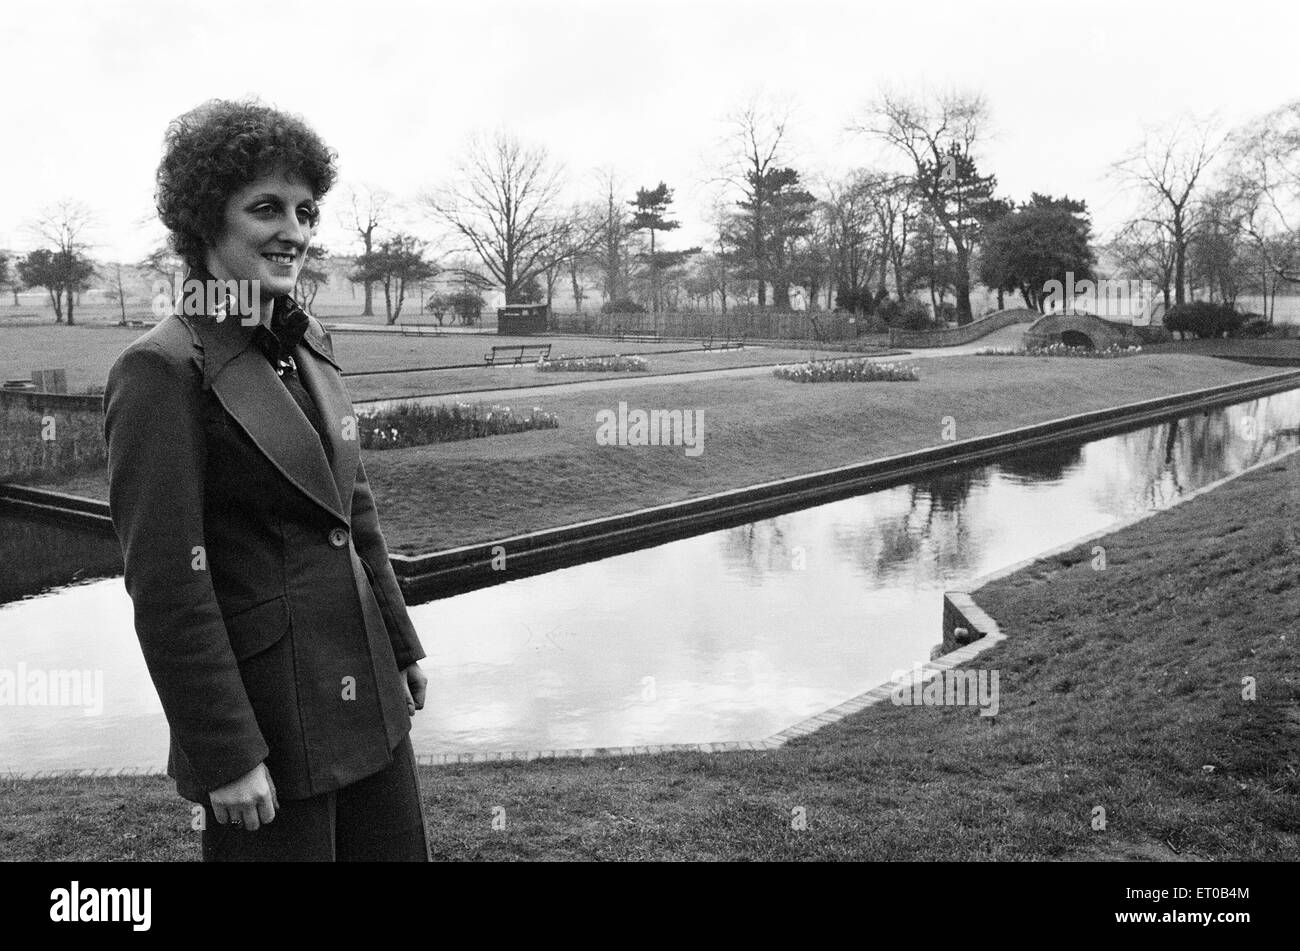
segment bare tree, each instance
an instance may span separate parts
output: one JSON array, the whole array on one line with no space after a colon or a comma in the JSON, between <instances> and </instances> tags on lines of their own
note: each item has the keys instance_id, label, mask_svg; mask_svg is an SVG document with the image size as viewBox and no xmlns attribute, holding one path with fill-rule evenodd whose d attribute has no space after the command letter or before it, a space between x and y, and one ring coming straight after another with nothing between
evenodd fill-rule
<instances>
[{"instance_id":1,"label":"bare tree","mask_svg":"<svg viewBox=\"0 0 1300 951\"><path fill-rule=\"evenodd\" d=\"M1172 243L1174 304L1182 304L1186 301L1188 251L1197 226L1197 187L1202 184L1207 170L1223 146L1225 139L1213 122L1181 119L1172 125L1147 135L1142 144L1114 165L1116 173L1140 190L1145 199L1145 211L1140 216L1158 224L1167 232Z\"/></svg>"},{"instance_id":2,"label":"bare tree","mask_svg":"<svg viewBox=\"0 0 1300 951\"><path fill-rule=\"evenodd\" d=\"M1166 309L1172 304L1175 263L1174 243L1167 222L1149 219L1136 219L1123 227L1109 246L1109 251L1123 270L1141 280L1151 281L1161 291Z\"/></svg>"},{"instance_id":3,"label":"bare tree","mask_svg":"<svg viewBox=\"0 0 1300 951\"><path fill-rule=\"evenodd\" d=\"M546 304L551 306L555 287L562 275L568 275L575 307L580 312L585 296L581 278L584 267L593 251L604 243L606 228L605 209L591 205L574 205L564 219L557 223L558 234L550 252L545 258L542 270L546 291Z\"/></svg>"},{"instance_id":4,"label":"bare tree","mask_svg":"<svg viewBox=\"0 0 1300 951\"><path fill-rule=\"evenodd\" d=\"M758 304L765 307L767 300L766 282L771 268L771 256L768 239L773 211L769 186L783 162L790 116L789 108L773 108L755 96L728 118L731 162L722 179L741 192L743 214L732 216L735 238L757 281Z\"/></svg>"},{"instance_id":5,"label":"bare tree","mask_svg":"<svg viewBox=\"0 0 1300 951\"><path fill-rule=\"evenodd\" d=\"M835 287L841 296L840 307L854 311L868 310L885 297L889 272L892 266L898 298L902 299L909 289L904 277L908 240L920 211L910 177L863 169L852 172L841 181L827 181L825 188L827 197L821 207L829 232L829 248ZM871 293L871 279L875 279L876 291Z\"/></svg>"},{"instance_id":6,"label":"bare tree","mask_svg":"<svg viewBox=\"0 0 1300 951\"><path fill-rule=\"evenodd\" d=\"M82 252L90 246L86 238L88 232L96 223L96 216L83 202L65 198L45 208L29 226L29 230L54 251L54 260L63 277L62 288L66 295L66 313L68 326L74 324L74 301L77 294L84 288L86 280L94 274L94 266Z\"/></svg>"},{"instance_id":7,"label":"bare tree","mask_svg":"<svg viewBox=\"0 0 1300 951\"><path fill-rule=\"evenodd\" d=\"M627 248L629 215L621 197L626 188L613 169L607 167L596 172L600 187L601 220L600 241L589 251L589 259L596 270L600 271L603 277L603 294L606 302L627 298L629 293L627 282L629 257Z\"/></svg>"},{"instance_id":8,"label":"bare tree","mask_svg":"<svg viewBox=\"0 0 1300 951\"><path fill-rule=\"evenodd\" d=\"M101 271L101 276L113 283L106 296L118 304L120 311L120 318L119 325L125 326L127 322L125 303L129 295L125 290L122 272L122 264L118 262L112 262Z\"/></svg>"},{"instance_id":9,"label":"bare tree","mask_svg":"<svg viewBox=\"0 0 1300 951\"><path fill-rule=\"evenodd\" d=\"M183 266L180 258L170 249L169 244L165 241L158 245L136 264L137 268L147 274L152 274L168 282L170 299L174 301L177 295L176 283L177 275Z\"/></svg>"},{"instance_id":10,"label":"bare tree","mask_svg":"<svg viewBox=\"0 0 1300 951\"><path fill-rule=\"evenodd\" d=\"M498 133L490 139L473 138L461 162L457 179L421 197L421 201L431 215L447 224L461 237L504 291L507 304L519 302L529 284L542 273L567 234L563 216L556 213L562 185L562 170L552 162L544 148L527 148L506 133Z\"/></svg>"},{"instance_id":11,"label":"bare tree","mask_svg":"<svg viewBox=\"0 0 1300 951\"><path fill-rule=\"evenodd\" d=\"M953 246L955 255L954 286L956 290L958 322L965 323L972 319L970 299L970 261L979 226L978 209L973 202L963 202L959 190L954 197L951 159L959 176L967 164L973 170L973 155L988 122L988 110L983 96L976 93L955 91L914 99L887 89L879 95L866 120L855 126L855 130L874 136L902 154L913 168L915 190Z\"/></svg>"},{"instance_id":12,"label":"bare tree","mask_svg":"<svg viewBox=\"0 0 1300 951\"><path fill-rule=\"evenodd\" d=\"M1227 166L1227 186L1235 192L1243 208L1243 229L1251 241L1250 258L1259 276L1258 284L1271 317L1270 294L1276 295L1278 286L1300 282L1300 99L1280 107L1235 131L1230 138L1231 150Z\"/></svg>"},{"instance_id":13,"label":"bare tree","mask_svg":"<svg viewBox=\"0 0 1300 951\"><path fill-rule=\"evenodd\" d=\"M348 208L342 215L342 225L358 236L362 249L362 256L367 258L375 252L378 232L386 227L390 219L389 208L391 197L387 192L369 185L348 188ZM362 316L373 316L373 288L375 282L367 269L359 269L357 282L363 284L364 296Z\"/></svg>"}]
</instances>

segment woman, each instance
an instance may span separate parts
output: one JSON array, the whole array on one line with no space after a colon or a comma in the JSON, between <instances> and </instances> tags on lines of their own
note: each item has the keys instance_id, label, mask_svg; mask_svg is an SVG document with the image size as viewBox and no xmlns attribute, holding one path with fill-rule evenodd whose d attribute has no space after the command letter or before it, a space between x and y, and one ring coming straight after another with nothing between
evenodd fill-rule
<instances>
[{"instance_id":1,"label":"woman","mask_svg":"<svg viewBox=\"0 0 1300 951\"><path fill-rule=\"evenodd\" d=\"M319 218L318 203L335 181L334 155L301 120L254 102L213 101L181 116L169 126L157 179L157 210L189 272L175 312L128 347L111 369L105 391L111 514L124 554L125 584L133 601L136 631L172 733L168 769L182 796L204 807L203 859L428 860L409 719L423 706L426 679L416 662L424 656L392 570L359 453L354 415L326 332L291 297Z\"/></svg>"}]
</instances>

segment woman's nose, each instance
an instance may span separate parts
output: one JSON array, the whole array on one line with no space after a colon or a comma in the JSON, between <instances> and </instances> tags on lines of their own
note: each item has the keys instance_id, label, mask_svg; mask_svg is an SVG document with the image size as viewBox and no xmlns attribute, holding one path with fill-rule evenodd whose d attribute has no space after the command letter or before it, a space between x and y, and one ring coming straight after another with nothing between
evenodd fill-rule
<instances>
[{"instance_id":1,"label":"woman's nose","mask_svg":"<svg viewBox=\"0 0 1300 951\"><path fill-rule=\"evenodd\" d=\"M277 237L281 240L292 243L299 248L305 246L310 234L310 226L304 226L295 216L289 215L283 222Z\"/></svg>"}]
</instances>

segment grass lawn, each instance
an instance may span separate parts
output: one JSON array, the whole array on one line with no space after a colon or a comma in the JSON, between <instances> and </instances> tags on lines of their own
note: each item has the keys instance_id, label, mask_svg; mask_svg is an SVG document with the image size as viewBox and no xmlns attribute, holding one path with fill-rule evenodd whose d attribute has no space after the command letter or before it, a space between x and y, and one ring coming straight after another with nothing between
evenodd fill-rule
<instances>
[{"instance_id":1,"label":"grass lawn","mask_svg":"<svg viewBox=\"0 0 1300 951\"><path fill-rule=\"evenodd\" d=\"M552 377L537 373L533 366L482 367L484 356L494 346L551 343L552 357L641 353L649 358L651 373L672 373L686 370L774 364L808 359L809 349L794 347L786 349L751 346L744 349L653 354L693 346L688 342L650 343L570 336L528 337L481 335L406 337L400 335L337 333L331 336L336 356L345 372L477 365L481 368L348 377L347 384L355 401L441 392L501 389L555 381ZM30 379L32 369L66 368L69 392L84 392L90 387L103 385L116 356L147 329L116 327L115 317L87 309L79 312L74 327L29 319L11 323L0 320L0 380ZM565 382L607 377L602 373L566 373Z\"/></svg>"},{"instance_id":2,"label":"grass lawn","mask_svg":"<svg viewBox=\"0 0 1300 951\"><path fill-rule=\"evenodd\" d=\"M437 393L457 393L529 387L609 379L616 374L601 371L583 372L541 373L531 365L469 369L454 369L396 374L350 376L345 381L353 401L409 397ZM748 346L743 349L665 353L621 349L624 345L608 341L577 341L579 347L571 347L572 338L556 338L554 342L552 357L618 353L643 355L649 364L645 372L619 371L618 376L637 377L719 369L764 366L807 361L813 353L819 358L842 358L846 355L841 351L786 349Z\"/></svg>"},{"instance_id":3,"label":"grass lawn","mask_svg":"<svg viewBox=\"0 0 1300 951\"><path fill-rule=\"evenodd\" d=\"M612 388L549 395L529 401L559 415L560 429L365 454L365 463L391 551L414 554L478 542L937 445L941 442L946 415L954 418L958 440L1082 412L1278 372L1206 357L1141 355L1117 360L963 357L920 360L921 382L797 384L763 375L744 379L700 379L687 376L656 383L622 380ZM704 453L692 459L679 447L625 447L596 445L596 411L615 408L621 399L632 408L704 410ZM73 494L106 499L106 480L100 472L52 483Z\"/></svg>"},{"instance_id":4,"label":"grass lawn","mask_svg":"<svg viewBox=\"0 0 1300 951\"><path fill-rule=\"evenodd\" d=\"M979 591L976 600L999 620L1008 640L976 659L974 666L1000 671L1000 714L982 719L975 708L878 705L765 753L684 754L422 768L424 803L436 858L451 860L493 859L968 860L1141 859L1297 861L1300 851L1300 689L1297 519L1300 515L1300 456L1294 455L1104 539L1109 567L1093 571L1090 546L1036 564ZM198 835L189 830L189 810L163 777L11 781L0 786L0 855L15 860L197 860ZM1242 677L1256 677L1257 699L1241 700ZM505 808L507 830L491 830L495 807ZM1107 828L1093 831L1094 807L1106 808ZM794 808L805 809L807 830L790 827Z\"/></svg>"},{"instance_id":5,"label":"grass lawn","mask_svg":"<svg viewBox=\"0 0 1300 951\"><path fill-rule=\"evenodd\" d=\"M1300 358L1300 337L1283 339L1192 339L1144 346L1144 350L1155 353L1185 353L1215 356L1229 354L1236 356L1256 356Z\"/></svg>"}]
</instances>

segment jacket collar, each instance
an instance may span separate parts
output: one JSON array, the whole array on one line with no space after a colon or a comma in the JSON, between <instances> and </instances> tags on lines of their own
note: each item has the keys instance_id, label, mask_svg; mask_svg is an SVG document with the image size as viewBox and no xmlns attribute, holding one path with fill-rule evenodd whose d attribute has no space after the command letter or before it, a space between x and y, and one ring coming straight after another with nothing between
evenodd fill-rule
<instances>
[{"instance_id":1,"label":"jacket collar","mask_svg":"<svg viewBox=\"0 0 1300 951\"><path fill-rule=\"evenodd\" d=\"M254 342L260 322L251 317L238 316L238 307L228 306L212 310L208 293L209 282L219 283L204 267L194 267L187 272L173 311L198 333L204 353L203 370L203 387L209 390L225 366ZM308 325L301 341L320 357L342 371L332 352L332 347L320 322L308 313ZM283 299L284 305L305 311L291 296Z\"/></svg>"},{"instance_id":2,"label":"jacket collar","mask_svg":"<svg viewBox=\"0 0 1300 951\"><path fill-rule=\"evenodd\" d=\"M210 389L257 446L290 482L345 524L350 524L350 513L360 449L356 433L356 417L340 377L329 340L318 320L311 316L297 353L300 379L320 412L332 450L332 463L326 456L319 436L259 347L252 345L260 323L247 324L237 315L209 314L205 294L195 289L193 298L187 298L184 289L174 314L189 327L200 350L204 389ZM212 276L195 268L186 277L202 282Z\"/></svg>"}]
</instances>

